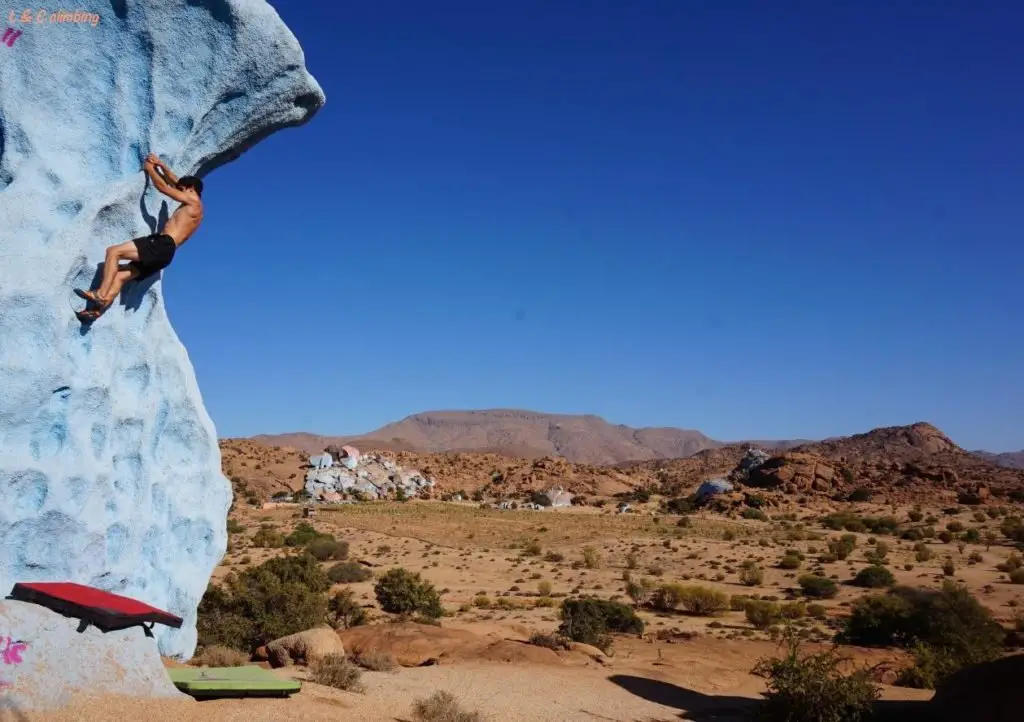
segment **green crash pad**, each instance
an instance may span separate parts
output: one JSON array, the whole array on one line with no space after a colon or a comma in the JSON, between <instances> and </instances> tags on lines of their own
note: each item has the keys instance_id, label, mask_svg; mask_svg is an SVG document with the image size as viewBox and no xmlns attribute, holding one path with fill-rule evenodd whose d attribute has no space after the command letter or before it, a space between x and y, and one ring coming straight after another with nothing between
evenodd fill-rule
<instances>
[{"instance_id":1,"label":"green crash pad","mask_svg":"<svg viewBox=\"0 0 1024 722\"><path fill-rule=\"evenodd\" d=\"M299 691L302 684L295 680L280 678L267 670L257 666L221 668L175 668L167 670L173 684L180 690L194 697L287 696Z\"/></svg>"}]
</instances>

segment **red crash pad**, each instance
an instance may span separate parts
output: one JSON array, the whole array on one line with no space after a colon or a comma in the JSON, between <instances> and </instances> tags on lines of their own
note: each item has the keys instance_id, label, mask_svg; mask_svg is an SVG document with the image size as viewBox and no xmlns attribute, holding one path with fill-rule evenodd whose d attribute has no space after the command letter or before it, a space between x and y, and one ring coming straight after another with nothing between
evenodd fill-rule
<instances>
[{"instance_id":1,"label":"red crash pad","mask_svg":"<svg viewBox=\"0 0 1024 722\"><path fill-rule=\"evenodd\" d=\"M138 625L159 623L175 628L180 628L183 622L181 618L137 600L107 592L91 587L74 583L16 583L8 598L41 605L65 616L77 618L106 632L123 629Z\"/></svg>"}]
</instances>

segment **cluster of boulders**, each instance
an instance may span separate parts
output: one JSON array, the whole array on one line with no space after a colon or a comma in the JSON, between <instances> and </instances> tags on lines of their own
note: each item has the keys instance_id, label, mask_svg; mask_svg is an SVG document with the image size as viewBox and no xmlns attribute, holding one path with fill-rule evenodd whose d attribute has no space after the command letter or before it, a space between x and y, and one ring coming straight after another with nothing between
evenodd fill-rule
<instances>
[{"instance_id":1,"label":"cluster of boulders","mask_svg":"<svg viewBox=\"0 0 1024 722\"><path fill-rule=\"evenodd\" d=\"M330 502L365 499L379 499L403 495L407 497L419 496L425 490L429 491L436 485L435 480L424 475L417 470L403 468L391 459L379 454L360 454L353 449L336 460L332 453L326 452L310 459L310 466L305 479L305 490L315 501Z\"/></svg>"}]
</instances>

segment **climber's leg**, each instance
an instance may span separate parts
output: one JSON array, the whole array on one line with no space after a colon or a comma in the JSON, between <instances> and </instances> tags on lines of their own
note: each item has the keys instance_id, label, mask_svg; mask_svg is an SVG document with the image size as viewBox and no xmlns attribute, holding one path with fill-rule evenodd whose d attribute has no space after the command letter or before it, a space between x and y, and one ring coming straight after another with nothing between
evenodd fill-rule
<instances>
[{"instance_id":1,"label":"climber's leg","mask_svg":"<svg viewBox=\"0 0 1024 722\"><path fill-rule=\"evenodd\" d=\"M131 280L137 279L140 275L138 269L132 264L120 268L116 273L107 298L112 302L120 293L125 283Z\"/></svg>"},{"instance_id":2,"label":"climber's leg","mask_svg":"<svg viewBox=\"0 0 1024 722\"><path fill-rule=\"evenodd\" d=\"M98 301L105 305L109 305L115 298L116 292L112 293L115 281L121 270L119 264L121 260L138 261L139 257L138 249L134 240L114 246L108 247L105 254L103 280L100 287L95 294ZM127 275L118 286L118 292L127 278Z\"/></svg>"}]
</instances>

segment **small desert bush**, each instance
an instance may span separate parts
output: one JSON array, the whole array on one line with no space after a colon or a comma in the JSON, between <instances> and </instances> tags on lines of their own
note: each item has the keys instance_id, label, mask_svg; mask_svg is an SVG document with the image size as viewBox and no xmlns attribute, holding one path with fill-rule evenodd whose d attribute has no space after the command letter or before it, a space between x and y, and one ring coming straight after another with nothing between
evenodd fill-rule
<instances>
[{"instance_id":1,"label":"small desert bush","mask_svg":"<svg viewBox=\"0 0 1024 722\"><path fill-rule=\"evenodd\" d=\"M215 667L235 667L248 665L250 657L246 654L235 649L218 645L213 645L202 650L190 663L196 666Z\"/></svg>"},{"instance_id":2,"label":"small desert bush","mask_svg":"<svg viewBox=\"0 0 1024 722\"><path fill-rule=\"evenodd\" d=\"M365 625L369 620L367 612L357 600L351 589L342 589L331 596L328 602L328 615L333 621L336 628L348 628Z\"/></svg>"},{"instance_id":3,"label":"small desert bush","mask_svg":"<svg viewBox=\"0 0 1024 722\"><path fill-rule=\"evenodd\" d=\"M560 608L561 623L557 633L574 641L606 649L611 641L609 634L614 632L623 633L643 634L644 624L629 605L602 599L566 598Z\"/></svg>"},{"instance_id":4,"label":"small desert bush","mask_svg":"<svg viewBox=\"0 0 1024 722\"><path fill-rule=\"evenodd\" d=\"M291 547L302 547L306 546L316 539L321 538L327 538L333 540L333 536L321 534L311 524L304 522L300 522L296 527L285 539L285 545Z\"/></svg>"},{"instance_id":5,"label":"small desert bush","mask_svg":"<svg viewBox=\"0 0 1024 722\"><path fill-rule=\"evenodd\" d=\"M542 552L541 546L537 541L532 541L527 543L524 547L523 551L523 555L528 556L540 556Z\"/></svg>"},{"instance_id":6,"label":"small desert bush","mask_svg":"<svg viewBox=\"0 0 1024 722\"><path fill-rule=\"evenodd\" d=\"M529 644L554 650L566 650L571 649L572 645L571 640L557 634L550 634L535 632L528 640Z\"/></svg>"},{"instance_id":7,"label":"small desert bush","mask_svg":"<svg viewBox=\"0 0 1024 722\"><path fill-rule=\"evenodd\" d=\"M470 712L463 710L454 695L446 691L438 691L428 698L414 701L412 715L414 722L483 722L483 717L477 712Z\"/></svg>"},{"instance_id":8,"label":"small desert bush","mask_svg":"<svg viewBox=\"0 0 1024 722\"><path fill-rule=\"evenodd\" d=\"M811 598L832 598L839 592L836 583L832 580L821 576L810 574L801 576L798 581L804 596Z\"/></svg>"},{"instance_id":9,"label":"small desert bush","mask_svg":"<svg viewBox=\"0 0 1024 722\"><path fill-rule=\"evenodd\" d=\"M688 613L700 616L714 616L729 609L729 595L714 589L697 585L681 587L678 592L679 596L679 606Z\"/></svg>"},{"instance_id":10,"label":"small desert bush","mask_svg":"<svg viewBox=\"0 0 1024 722\"><path fill-rule=\"evenodd\" d=\"M649 606L658 611L674 611L680 606L686 588L679 584L672 583L658 586L649 594Z\"/></svg>"},{"instance_id":11,"label":"small desert bush","mask_svg":"<svg viewBox=\"0 0 1024 722\"><path fill-rule=\"evenodd\" d=\"M551 563L556 563L564 561L564 555L560 553L549 551L544 556L544 561Z\"/></svg>"},{"instance_id":12,"label":"small desert bush","mask_svg":"<svg viewBox=\"0 0 1024 722\"><path fill-rule=\"evenodd\" d=\"M1010 572L1008 576L1009 580L1012 584L1024 584L1024 568L1017 568Z\"/></svg>"},{"instance_id":13,"label":"small desert bush","mask_svg":"<svg viewBox=\"0 0 1024 722\"><path fill-rule=\"evenodd\" d=\"M549 597L552 592L552 586L551 582L546 580L541 580L537 585L538 595L542 597Z\"/></svg>"},{"instance_id":14,"label":"small desert bush","mask_svg":"<svg viewBox=\"0 0 1024 722\"><path fill-rule=\"evenodd\" d=\"M319 561L342 560L347 558L349 550L348 542L325 538L316 538L306 546L310 554Z\"/></svg>"},{"instance_id":15,"label":"small desert bush","mask_svg":"<svg viewBox=\"0 0 1024 722\"><path fill-rule=\"evenodd\" d=\"M870 718L873 704L879 697L879 688L872 682L868 669L861 669L845 676L839 671L843 660L834 648L815 654L801 656L798 642L791 638L786 653L780 658L768 658L760 660L752 672L765 678L767 687L760 711L760 718L769 722L859 722Z\"/></svg>"},{"instance_id":16,"label":"small desert bush","mask_svg":"<svg viewBox=\"0 0 1024 722\"><path fill-rule=\"evenodd\" d=\"M366 581L372 578L372 572L355 561L349 561L336 564L329 568L327 572L328 577L332 583L356 583Z\"/></svg>"},{"instance_id":17,"label":"small desert bush","mask_svg":"<svg viewBox=\"0 0 1024 722\"><path fill-rule=\"evenodd\" d=\"M903 683L929 687L938 683L961 667L994 659L1000 655L1004 647L1005 631L993 618L990 611L975 599L963 586L947 581L940 590L895 587L886 594L872 594L855 601L839 639L845 643L875 647L896 646L910 649L914 652L916 668L901 675Z\"/></svg>"},{"instance_id":18,"label":"small desert bush","mask_svg":"<svg viewBox=\"0 0 1024 722\"><path fill-rule=\"evenodd\" d=\"M792 570L798 569L802 564L801 560L798 556L787 554L780 559L777 566L781 569Z\"/></svg>"},{"instance_id":19,"label":"small desert bush","mask_svg":"<svg viewBox=\"0 0 1024 722\"><path fill-rule=\"evenodd\" d=\"M876 565L872 565L859 570L855 576L852 583L856 586L867 588L878 588L891 587L895 583L895 579L893 575L889 570L882 566Z\"/></svg>"},{"instance_id":20,"label":"small desert bush","mask_svg":"<svg viewBox=\"0 0 1024 722\"><path fill-rule=\"evenodd\" d=\"M234 519L228 519L226 528L228 534L238 534L244 532L246 529L246 527Z\"/></svg>"},{"instance_id":21,"label":"small desert bush","mask_svg":"<svg viewBox=\"0 0 1024 722\"><path fill-rule=\"evenodd\" d=\"M814 619L825 619L827 615L827 610L825 606L821 604L813 603L807 606L807 612L808 616Z\"/></svg>"},{"instance_id":22,"label":"small desert bush","mask_svg":"<svg viewBox=\"0 0 1024 722\"><path fill-rule=\"evenodd\" d=\"M439 594L431 583L422 579L419 573L412 573L402 568L393 568L380 577L374 588L376 598L383 611L396 614L418 614L431 619L440 618L444 613Z\"/></svg>"},{"instance_id":23,"label":"small desert bush","mask_svg":"<svg viewBox=\"0 0 1024 722\"><path fill-rule=\"evenodd\" d=\"M359 667L348 659L344 654L332 653L314 659L309 669L311 678L315 683L343 690L355 692L360 692L364 689L361 680L362 673Z\"/></svg>"},{"instance_id":24,"label":"small desert bush","mask_svg":"<svg viewBox=\"0 0 1024 722\"><path fill-rule=\"evenodd\" d=\"M1000 571L1006 573L1010 573L1017 569L1024 567L1024 561L1020 556L1015 553L1012 553L1005 562L999 564L995 567Z\"/></svg>"},{"instance_id":25,"label":"small desert bush","mask_svg":"<svg viewBox=\"0 0 1024 722\"><path fill-rule=\"evenodd\" d=\"M856 546L856 537L852 534L846 534L839 538L829 541L828 545L829 553L840 560L844 560L852 553Z\"/></svg>"},{"instance_id":26,"label":"small desert bush","mask_svg":"<svg viewBox=\"0 0 1024 722\"><path fill-rule=\"evenodd\" d=\"M807 612L807 606L804 602L794 601L781 605L781 613L783 618L790 620L800 619L806 616Z\"/></svg>"},{"instance_id":27,"label":"small desert bush","mask_svg":"<svg viewBox=\"0 0 1024 722\"><path fill-rule=\"evenodd\" d=\"M741 583L746 586L755 586L759 585L763 582L764 574L762 569L755 563L751 561L745 561L742 566L739 573L739 578Z\"/></svg>"},{"instance_id":28,"label":"small desert bush","mask_svg":"<svg viewBox=\"0 0 1024 722\"><path fill-rule=\"evenodd\" d=\"M759 600L748 600L744 608L745 616L748 622L757 629L766 629L781 621L781 610L778 604L771 602Z\"/></svg>"},{"instance_id":29,"label":"small desert bush","mask_svg":"<svg viewBox=\"0 0 1024 722\"><path fill-rule=\"evenodd\" d=\"M263 525L256 532L252 540L253 547L268 548L279 548L284 546L284 535L272 527L267 525Z\"/></svg>"},{"instance_id":30,"label":"small desert bush","mask_svg":"<svg viewBox=\"0 0 1024 722\"><path fill-rule=\"evenodd\" d=\"M372 671L387 672L395 670L398 666L394 656L389 653L380 651L369 651L359 653L354 656L352 661L361 668Z\"/></svg>"},{"instance_id":31,"label":"small desert bush","mask_svg":"<svg viewBox=\"0 0 1024 722\"><path fill-rule=\"evenodd\" d=\"M587 546L583 549L582 554L583 566L589 569L595 569L600 567L601 563L601 557L595 548Z\"/></svg>"}]
</instances>

